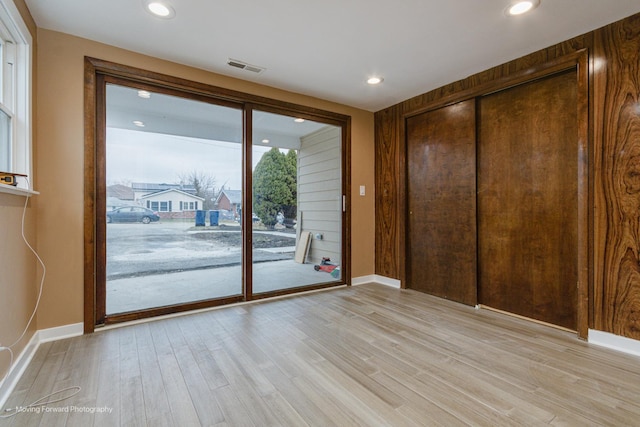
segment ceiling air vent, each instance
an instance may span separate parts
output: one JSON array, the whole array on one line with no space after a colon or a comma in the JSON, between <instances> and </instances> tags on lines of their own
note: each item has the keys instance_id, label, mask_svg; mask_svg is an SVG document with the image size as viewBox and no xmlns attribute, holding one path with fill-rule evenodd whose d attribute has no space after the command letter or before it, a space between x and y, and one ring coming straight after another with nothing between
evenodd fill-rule
<instances>
[{"instance_id":1,"label":"ceiling air vent","mask_svg":"<svg viewBox=\"0 0 640 427\"><path fill-rule=\"evenodd\" d=\"M242 61L240 61L233 59L228 59L227 64L230 66L243 70L251 72L258 74L261 74L264 70L265 72L265 68L249 64Z\"/></svg>"}]
</instances>

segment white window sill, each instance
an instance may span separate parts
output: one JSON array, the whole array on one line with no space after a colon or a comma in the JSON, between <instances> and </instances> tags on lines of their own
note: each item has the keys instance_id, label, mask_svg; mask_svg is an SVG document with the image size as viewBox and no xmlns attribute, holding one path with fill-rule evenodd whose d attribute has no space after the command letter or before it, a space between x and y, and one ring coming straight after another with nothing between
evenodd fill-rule
<instances>
[{"instance_id":1,"label":"white window sill","mask_svg":"<svg viewBox=\"0 0 640 427\"><path fill-rule=\"evenodd\" d=\"M4 184L0 184L0 193L3 193L16 195L30 197L34 195L39 195L40 193L36 191L28 189L17 187L12 186Z\"/></svg>"}]
</instances>

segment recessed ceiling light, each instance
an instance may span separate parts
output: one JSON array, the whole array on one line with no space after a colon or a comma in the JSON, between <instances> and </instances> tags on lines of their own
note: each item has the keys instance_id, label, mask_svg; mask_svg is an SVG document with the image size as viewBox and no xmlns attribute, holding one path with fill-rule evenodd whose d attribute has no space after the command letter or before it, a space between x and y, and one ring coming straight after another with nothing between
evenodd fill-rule
<instances>
[{"instance_id":1,"label":"recessed ceiling light","mask_svg":"<svg viewBox=\"0 0 640 427\"><path fill-rule=\"evenodd\" d=\"M381 77L370 77L367 81L368 84L371 85L375 85L379 84L383 82L383 78Z\"/></svg>"},{"instance_id":2,"label":"recessed ceiling light","mask_svg":"<svg viewBox=\"0 0 640 427\"><path fill-rule=\"evenodd\" d=\"M145 126L144 122L137 120L133 121L133 123L135 126L141 127L145 127Z\"/></svg>"},{"instance_id":3,"label":"recessed ceiling light","mask_svg":"<svg viewBox=\"0 0 640 427\"><path fill-rule=\"evenodd\" d=\"M305 122L305 119L301 118L296 118L295 117L294 122L298 123L302 123Z\"/></svg>"},{"instance_id":4,"label":"recessed ceiling light","mask_svg":"<svg viewBox=\"0 0 640 427\"><path fill-rule=\"evenodd\" d=\"M147 91L143 90L139 90L137 93L140 98L148 99L151 97L151 93Z\"/></svg>"},{"instance_id":5,"label":"recessed ceiling light","mask_svg":"<svg viewBox=\"0 0 640 427\"><path fill-rule=\"evenodd\" d=\"M539 0L522 0L520 1L514 1L507 7L506 12L507 16L515 16L523 14L528 12L536 8L539 4Z\"/></svg>"},{"instance_id":6,"label":"recessed ceiling light","mask_svg":"<svg viewBox=\"0 0 640 427\"><path fill-rule=\"evenodd\" d=\"M163 1L156 1L152 0L147 2L146 5L147 10L155 16L167 19L173 18L175 15L175 11L172 6L167 3Z\"/></svg>"},{"instance_id":7,"label":"recessed ceiling light","mask_svg":"<svg viewBox=\"0 0 640 427\"><path fill-rule=\"evenodd\" d=\"M264 144L267 144L271 141L268 139L263 139L261 142Z\"/></svg>"}]
</instances>

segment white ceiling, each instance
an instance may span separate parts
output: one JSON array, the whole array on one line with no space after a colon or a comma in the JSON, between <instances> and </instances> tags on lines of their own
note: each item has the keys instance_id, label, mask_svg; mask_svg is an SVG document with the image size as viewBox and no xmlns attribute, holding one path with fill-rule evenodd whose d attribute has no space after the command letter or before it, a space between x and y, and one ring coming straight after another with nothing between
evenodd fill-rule
<instances>
[{"instance_id":1,"label":"white ceiling","mask_svg":"<svg viewBox=\"0 0 640 427\"><path fill-rule=\"evenodd\" d=\"M175 8L176 16L170 20L156 18L145 11L143 0L25 0L39 27L66 33L207 70L372 111L376 111L478 72L600 27L640 11L640 0L541 0L540 6L529 15L507 18L503 13L510 0L399 0L395 1L351 0L167 0ZM228 58L267 68L259 75L227 66ZM375 74L383 76L385 82L375 87L365 84L366 78Z\"/></svg>"},{"instance_id":2,"label":"white ceiling","mask_svg":"<svg viewBox=\"0 0 640 427\"><path fill-rule=\"evenodd\" d=\"M106 90L106 127L202 139L241 143L243 137L242 110L158 93L151 93L149 98L140 98L136 89L112 84L108 84ZM263 140L269 140L268 146L289 149L300 149L300 139L328 125L307 120L301 123L295 122L294 118L255 110L253 114L252 132L254 145L264 145ZM145 127L135 126L134 121L141 121Z\"/></svg>"}]
</instances>

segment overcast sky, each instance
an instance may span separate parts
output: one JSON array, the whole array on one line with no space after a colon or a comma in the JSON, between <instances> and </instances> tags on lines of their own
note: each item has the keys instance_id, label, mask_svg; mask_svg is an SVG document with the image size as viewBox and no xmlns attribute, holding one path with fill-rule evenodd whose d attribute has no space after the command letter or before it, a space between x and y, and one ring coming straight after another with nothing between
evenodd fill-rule
<instances>
[{"instance_id":1,"label":"overcast sky","mask_svg":"<svg viewBox=\"0 0 640 427\"><path fill-rule=\"evenodd\" d=\"M215 177L217 186L225 185L226 189L240 190L242 181L241 168L241 144L215 141L113 128L107 128L107 185L118 184L128 184L132 182L165 183L178 183L180 175L186 175L194 171L207 173ZM255 146L253 153L253 168L263 155L271 146Z\"/></svg>"}]
</instances>

